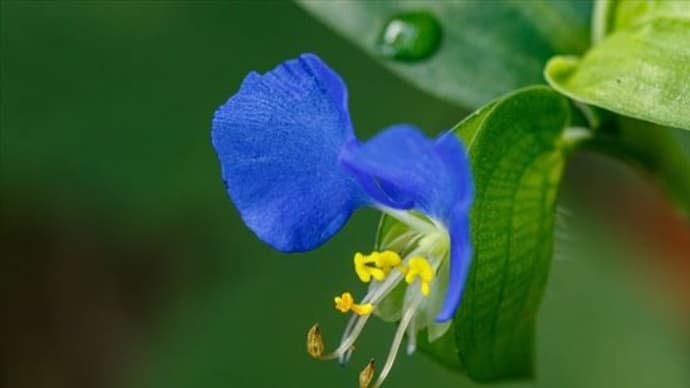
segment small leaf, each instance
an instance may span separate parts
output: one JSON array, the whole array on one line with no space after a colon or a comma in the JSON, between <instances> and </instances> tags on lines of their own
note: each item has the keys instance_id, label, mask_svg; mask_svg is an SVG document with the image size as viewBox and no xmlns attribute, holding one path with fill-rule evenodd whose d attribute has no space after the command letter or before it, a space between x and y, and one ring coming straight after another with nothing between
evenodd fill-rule
<instances>
[{"instance_id":1,"label":"small leaf","mask_svg":"<svg viewBox=\"0 0 690 388\"><path fill-rule=\"evenodd\" d=\"M471 215L474 255L462 302L453 322L454 346L448 343L448 335L430 343L420 340L420 349L442 364L467 373L474 380L485 381L533 376L535 319L545 287L552 254L555 203L566 158L573 145L573 139L569 137L570 109L566 99L549 88L537 86L525 89L499 99L479 110L452 129L467 146L472 162L476 194ZM397 221L385 216L380 224L377 247L385 247L407 230Z\"/></svg>"},{"instance_id":2,"label":"small leaf","mask_svg":"<svg viewBox=\"0 0 690 388\"><path fill-rule=\"evenodd\" d=\"M595 4L592 26L592 37L593 43L597 43L602 40L605 36L617 30L647 23L654 18L661 17L677 17L681 16L685 18L690 18L690 8L685 1L670 0L654 0L640 1L618 0L598 0Z\"/></svg>"},{"instance_id":3,"label":"small leaf","mask_svg":"<svg viewBox=\"0 0 690 388\"><path fill-rule=\"evenodd\" d=\"M589 20L591 12L591 1L508 0L492 2L489 7L483 0L422 2L400 1L348 1L336 2L316 0L298 0L298 4L368 52L406 80L429 93L466 107L477 107L498 96L520 87L543 82L542 69L548 58L559 53L583 53L589 45ZM410 15L417 15L412 22L417 22L421 28L397 28L389 34L401 37L394 48L399 55L391 55L391 45L381 45L381 33L389 29L390 21L400 17L409 25ZM441 45L436 49L434 40L438 35ZM414 35L423 41L418 44L411 40ZM411 33L418 30L430 33Z\"/></svg>"},{"instance_id":4,"label":"small leaf","mask_svg":"<svg viewBox=\"0 0 690 388\"><path fill-rule=\"evenodd\" d=\"M595 36L612 32L580 59L569 56L558 56L551 59L545 68L545 76L552 87L573 99L604 108L623 115L668 126L690 129L690 19L690 2L670 2L665 6L666 2L653 2L645 8L638 3L624 2L620 6L598 9L600 15L595 18Z\"/></svg>"}]
</instances>

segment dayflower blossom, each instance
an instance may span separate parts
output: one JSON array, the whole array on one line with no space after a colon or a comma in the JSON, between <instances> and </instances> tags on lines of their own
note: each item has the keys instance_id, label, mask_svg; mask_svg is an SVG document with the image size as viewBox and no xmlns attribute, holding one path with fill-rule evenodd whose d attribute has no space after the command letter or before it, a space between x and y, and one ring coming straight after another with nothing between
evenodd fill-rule
<instances>
[{"instance_id":1,"label":"dayflower blossom","mask_svg":"<svg viewBox=\"0 0 690 388\"><path fill-rule=\"evenodd\" d=\"M346 222L354 210L364 206L371 206L405 224L409 229L388 249L368 254L355 253L353 263L357 279L369 285L369 291L358 303L349 291L334 298L336 310L353 314L339 345L331 354L325 354L319 328L315 325L309 332L307 346L310 354L317 358L347 361L356 341L372 312L399 322L388 357L374 386L379 386L388 374L404 337L408 338L408 351L413 351L418 331L428 329L430 340L438 339L448 327L460 302L471 258L469 215L473 189L468 157L462 143L450 132L433 139L426 138L416 127L403 124L391 126L365 143L355 138L347 105L347 89L339 76L315 55L305 54L264 74L250 73L244 80L238 92L216 111L213 119L212 142L221 164L222 174L228 193L245 223L259 238L280 251L291 252L312 250L331 238ZM360 374L360 383L368 386L374 372L373 359ZM404 298L392 302L392 291L403 287ZM389 301L392 309L376 309Z\"/></svg>"}]
</instances>

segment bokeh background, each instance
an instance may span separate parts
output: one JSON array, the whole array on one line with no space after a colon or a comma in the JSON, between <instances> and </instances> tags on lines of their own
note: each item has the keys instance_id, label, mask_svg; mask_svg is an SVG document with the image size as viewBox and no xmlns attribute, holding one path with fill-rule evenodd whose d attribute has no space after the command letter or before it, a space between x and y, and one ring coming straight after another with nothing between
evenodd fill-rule
<instances>
[{"instance_id":1,"label":"bokeh background","mask_svg":"<svg viewBox=\"0 0 690 388\"><path fill-rule=\"evenodd\" d=\"M0 385L13 388L94 387L354 387L359 370L371 356L384 358L394 328L376 321L367 329L350 368L312 361L305 353L304 334L312 322L320 322L328 342L334 344L346 320L332 310L331 299L337 292L357 287L350 266L352 251L371 248L378 215L372 211L358 213L339 236L315 253L283 255L260 243L243 225L225 194L209 139L212 112L231 95L249 70L264 71L302 52L316 52L343 76L349 85L351 113L359 135L366 138L388 124L410 121L433 134L458 122L467 112L416 91L290 2L78 1L1 1L0 6L0 110L2 227L0 283L3 303L0 315ZM597 155L578 154L569 167L559 205L556 252L547 293L540 313L536 381L499 385L526 387L690 387L690 224L674 213L659 191L629 167ZM400 355L387 387L471 387L475 384L417 355ZM690 135L679 131L678 136L690 153Z\"/></svg>"}]
</instances>

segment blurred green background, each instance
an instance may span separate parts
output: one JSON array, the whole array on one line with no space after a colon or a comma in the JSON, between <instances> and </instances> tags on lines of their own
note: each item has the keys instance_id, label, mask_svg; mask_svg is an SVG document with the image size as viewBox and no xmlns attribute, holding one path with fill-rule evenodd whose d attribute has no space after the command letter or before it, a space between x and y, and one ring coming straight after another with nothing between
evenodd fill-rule
<instances>
[{"instance_id":1,"label":"blurred green background","mask_svg":"<svg viewBox=\"0 0 690 388\"><path fill-rule=\"evenodd\" d=\"M348 288L360 293L350 266L352 252L371 248L378 215L372 211L358 213L341 234L315 253L287 256L262 244L243 225L226 196L209 140L211 113L233 93L249 70L264 71L302 52L316 52L346 79L350 92L350 108L358 134L366 139L385 125L407 121L435 133L457 122L468 113L416 91L292 4L280 2L24 2L0 2L0 113L3 270L0 277L6 302L1 321L2 387L354 387L360 369L370 357L384 358L394 328L376 321L367 329L349 368L313 361L305 353L304 336L311 323L320 322L328 344L334 344L346 320L332 309L332 296ZM627 167L596 155L578 155L570 165L561 199L555 259L540 318L537 380L499 386L542 387L690 387L690 226L673 213L659 193ZM387 387L466 387L475 385L418 355L400 355ZM690 150L690 135L677 134Z\"/></svg>"}]
</instances>

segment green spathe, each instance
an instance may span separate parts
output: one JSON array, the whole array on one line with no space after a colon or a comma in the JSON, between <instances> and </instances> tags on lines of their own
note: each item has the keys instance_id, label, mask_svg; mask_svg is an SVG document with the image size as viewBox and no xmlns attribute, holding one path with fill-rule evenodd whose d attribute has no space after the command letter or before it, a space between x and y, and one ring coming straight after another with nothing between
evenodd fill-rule
<instances>
[{"instance_id":1,"label":"green spathe","mask_svg":"<svg viewBox=\"0 0 690 388\"><path fill-rule=\"evenodd\" d=\"M534 337L536 316L545 287L552 254L555 203L566 158L579 137L571 135L579 131L570 127L570 108L565 98L547 87L530 87L501 98L482 108L452 129L466 144L471 157L476 191L472 214L472 239L475 250L471 269L461 305L453 321L452 335L445 335L430 343L421 338L417 345L434 359L458 371L465 371L473 380L484 381L532 377L534 373ZM384 216L379 229L377 248L384 249L406 230L400 223Z\"/></svg>"}]
</instances>

